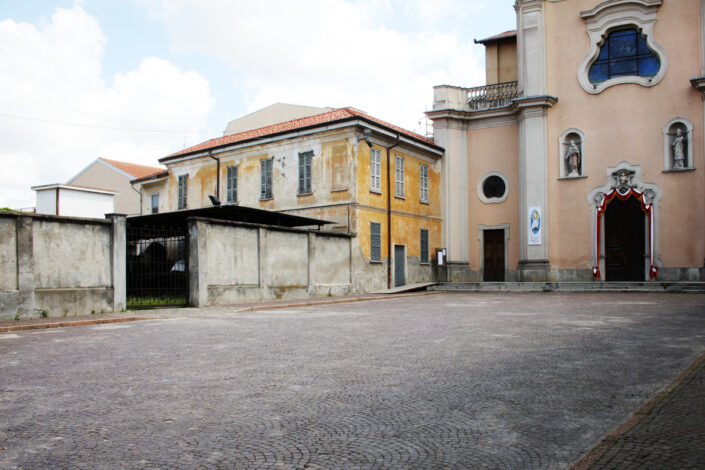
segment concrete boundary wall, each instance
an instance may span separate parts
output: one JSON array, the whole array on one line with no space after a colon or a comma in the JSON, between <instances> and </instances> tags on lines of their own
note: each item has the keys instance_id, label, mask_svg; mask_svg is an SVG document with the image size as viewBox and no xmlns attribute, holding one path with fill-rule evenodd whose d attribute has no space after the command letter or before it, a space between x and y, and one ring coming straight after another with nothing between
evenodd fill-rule
<instances>
[{"instance_id":1,"label":"concrete boundary wall","mask_svg":"<svg viewBox=\"0 0 705 470\"><path fill-rule=\"evenodd\" d=\"M7 212L0 212L0 319L8 319L47 316L55 317L125 310L125 216L110 213L106 220L65 217Z\"/></svg>"},{"instance_id":2,"label":"concrete boundary wall","mask_svg":"<svg viewBox=\"0 0 705 470\"><path fill-rule=\"evenodd\" d=\"M224 305L241 302L274 299L296 299L314 297L346 295L353 292L351 265L351 235L200 218L191 218L189 222L189 278L190 304L196 307L215 305Z\"/></svg>"}]
</instances>

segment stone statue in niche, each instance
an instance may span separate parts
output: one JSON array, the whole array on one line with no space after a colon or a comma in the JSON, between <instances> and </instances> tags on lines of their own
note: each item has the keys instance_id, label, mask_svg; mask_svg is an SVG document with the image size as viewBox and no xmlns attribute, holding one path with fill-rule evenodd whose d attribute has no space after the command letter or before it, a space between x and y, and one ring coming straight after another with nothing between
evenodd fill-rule
<instances>
[{"instance_id":1,"label":"stone statue in niche","mask_svg":"<svg viewBox=\"0 0 705 470\"><path fill-rule=\"evenodd\" d=\"M568 170L568 177L580 176L580 148L576 144L574 139L571 139L564 157L566 161Z\"/></svg>"},{"instance_id":2,"label":"stone statue in niche","mask_svg":"<svg viewBox=\"0 0 705 470\"><path fill-rule=\"evenodd\" d=\"M685 168L685 157L684 153L686 142L686 138L683 134L681 129L679 127L676 131L676 135L672 143L673 157L673 169L681 169Z\"/></svg>"}]
</instances>

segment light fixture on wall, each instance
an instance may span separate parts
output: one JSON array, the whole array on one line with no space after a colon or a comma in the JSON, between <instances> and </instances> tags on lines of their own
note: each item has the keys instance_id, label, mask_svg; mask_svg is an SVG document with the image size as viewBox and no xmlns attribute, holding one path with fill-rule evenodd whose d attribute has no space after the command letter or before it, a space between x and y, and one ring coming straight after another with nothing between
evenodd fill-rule
<instances>
[{"instance_id":1,"label":"light fixture on wall","mask_svg":"<svg viewBox=\"0 0 705 470\"><path fill-rule=\"evenodd\" d=\"M372 149L373 145L371 138L372 138L372 133L371 129L364 129L363 133L363 137L358 139L358 142L364 140L367 145Z\"/></svg>"}]
</instances>

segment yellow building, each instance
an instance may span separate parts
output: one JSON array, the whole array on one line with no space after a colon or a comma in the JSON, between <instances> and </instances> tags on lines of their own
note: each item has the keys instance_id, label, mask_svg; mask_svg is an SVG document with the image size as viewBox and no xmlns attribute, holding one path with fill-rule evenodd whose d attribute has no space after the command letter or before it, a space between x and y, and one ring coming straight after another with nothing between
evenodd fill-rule
<instances>
[{"instance_id":1,"label":"yellow building","mask_svg":"<svg viewBox=\"0 0 705 470\"><path fill-rule=\"evenodd\" d=\"M166 172L132 182L142 192L142 213L211 206L210 196L214 196L223 204L234 204L316 218L332 222L325 229L353 233L353 289L359 293L412 283L436 280L431 262L441 244L441 160L443 149L427 138L385 122L352 108L342 108L215 138L160 159L167 168Z\"/></svg>"},{"instance_id":2,"label":"yellow building","mask_svg":"<svg viewBox=\"0 0 705 470\"><path fill-rule=\"evenodd\" d=\"M487 85L473 88L440 85L434 89L434 109L427 114L433 119L435 142L445 148L443 177L444 245L448 249L450 280L587 281L705 280L705 169L703 136L705 132L703 100L705 89L705 2L694 0L516 0L517 29L479 41L486 47Z\"/></svg>"}]
</instances>

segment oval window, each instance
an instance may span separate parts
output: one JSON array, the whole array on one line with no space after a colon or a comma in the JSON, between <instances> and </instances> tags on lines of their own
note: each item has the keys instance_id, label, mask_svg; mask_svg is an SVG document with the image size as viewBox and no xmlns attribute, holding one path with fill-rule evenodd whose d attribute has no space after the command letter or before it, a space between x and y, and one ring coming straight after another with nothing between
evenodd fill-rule
<instances>
[{"instance_id":1,"label":"oval window","mask_svg":"<svg viewBox=\"0 0 705 470\"><path fill-rule=\"evenodd\" d=\"M492 175L485 179L482 186L483 193L487 199L502 198L506 191L506 186L504 181L500 176Z\"/></svg>"}]
</instances>

